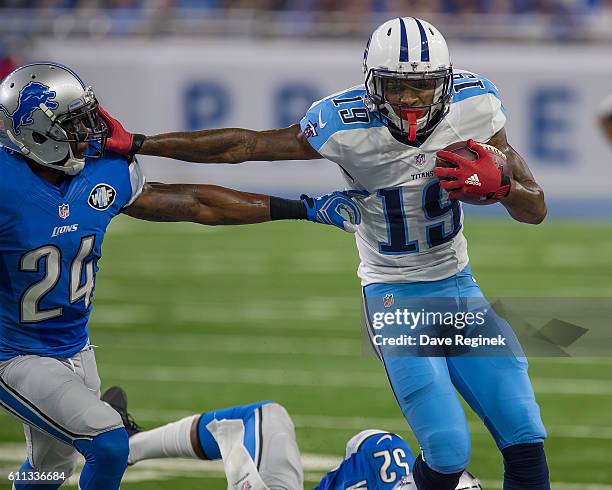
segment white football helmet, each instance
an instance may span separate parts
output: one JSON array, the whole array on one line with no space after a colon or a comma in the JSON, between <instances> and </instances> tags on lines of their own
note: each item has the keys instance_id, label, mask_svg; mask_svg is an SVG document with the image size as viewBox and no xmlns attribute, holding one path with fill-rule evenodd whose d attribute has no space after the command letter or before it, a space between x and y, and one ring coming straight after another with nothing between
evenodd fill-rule
<instances>
[{"instance_id":1,"label":"white football helmet","mask_svg":"<svg viewBox=\"0 0 612 490\"><path fill-rule=\"evenodd\" d=\"M97 113L98 102L91 87L85 85L73 71L65 66L49 62L42 62L22 66L8 75L0 85L0 124L19 153L39 164L72 175L78 174L85 166L85 156L75 154L76 145L80 143L89 143L87 157L93 158L100 157L103 153L107 132L106 126Z\"/></svg>"},{"instance_id":2,"label":"white football helmet","mask_svg":"<svg viewBox=\"0 0 612 490\"><path fill-rule=\"evenodd\" d=\"M451 59L445 39L435 27L426 21L412 17L402 17L387 21L376 29L371 36L366 47L363 66L370 109L377 113L380 119L392 132L399 133L412 142L425 139L441 121L448 112L452 96L453 73Z\"/></svg>"},{"instance_id":3,"label":"white football helmet","mask_svg":"<svg viewBox=\"0 0 612 490\"><path fill-rule=\"evenodd\" d=\"M479 480L472 476L469 472L465 471L462 475L459 483L455 490L483 490L480 484ZM394 486L393 490L416 490L417 488L415 483L414 483L412 475L404 477Z\"/></svg>"}]
</instances>

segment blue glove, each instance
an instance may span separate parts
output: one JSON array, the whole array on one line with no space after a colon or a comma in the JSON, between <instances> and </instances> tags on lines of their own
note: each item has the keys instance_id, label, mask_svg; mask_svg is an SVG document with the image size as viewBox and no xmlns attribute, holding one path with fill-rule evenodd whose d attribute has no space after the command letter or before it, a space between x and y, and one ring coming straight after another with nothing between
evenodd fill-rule
<instances>
[{"instance_id":1,"label":"blue glove","mask_svg":"<svg viewBox=\"0 0 612 490\"><path fill-rule=\"evenodd\" d=\"M310 221L329 225L333 225L353 234L357 231L357 227L361 222L361 213L358 207L351 198L349 192L333 192L333 193L314 198L303 195L301 197L307 209L307 219Z\"/></svg>"}]
</instances>

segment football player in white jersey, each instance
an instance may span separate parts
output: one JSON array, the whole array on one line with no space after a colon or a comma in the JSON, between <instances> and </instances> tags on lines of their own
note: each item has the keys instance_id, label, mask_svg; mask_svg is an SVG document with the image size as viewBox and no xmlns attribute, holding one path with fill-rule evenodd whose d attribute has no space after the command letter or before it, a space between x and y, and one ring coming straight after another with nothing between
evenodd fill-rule
<instances>
[{"instance_id":1,"label":"football player in white jersey","mask_svg":"<svg viewBox=\"0 0 612 490\"><path fill-rule=\"evenodd\" d=\"M221 129L147 136L127 132L120 123L107 116L112 133L109 144L115 151L129 155L137 153L204 163L229 163L326 158L339 165L349 188L364 194L358 201L363 219L355 237L361 260L359 270L367 316L370 322L381 297L385 308L408 298L451 298L459 307L483 296L471 273L462 228L463 215L460 200L469 197L501 203L515 220L538 225L547 216L544 195L523 158L508 143L505 127L506 116L496 85L480 75L453 68L444 37L432 24L414 17L395 18L379 26L369 39L364 55L364 83L315 102L300 123L287 128L265 131ZM550 489L548 470L543 442L546 434L527 372L525 355L424 357L382 348L378 351L399 404L423 451L415 461L414 475L419 490L454 490L471 454L467 422L455 388L486 424L504 457L504 490ZM472 162L452 153L439 153L449 145L464 139L478 158ZM490 145L504 153L513 177L504 176L491 155L478 142ZM435 167L437 155L452 163L452 168Z\"/></svg>"}]
</instances>

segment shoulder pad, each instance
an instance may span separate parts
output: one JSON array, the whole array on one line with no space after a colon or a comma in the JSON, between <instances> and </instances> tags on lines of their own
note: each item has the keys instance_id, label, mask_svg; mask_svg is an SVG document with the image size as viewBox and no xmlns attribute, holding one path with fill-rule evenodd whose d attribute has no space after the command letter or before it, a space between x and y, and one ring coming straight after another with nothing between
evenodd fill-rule
<instances>
[{"instance_id":1,"label":"shoulder pad","mask_svg":"<svg viewBox=\"0 0 612 490\"><path fill-rule=\"evenodd\" d=\"M300 123L302 132L314 149L319 151L332 135L340 131L372 127L382 124L373 115L366 106L365 102L366 92L364 86L358 86L329 96L329 97L313 103Z\"/></svg>"},{"instance_id":2,"label":"shoulder pad","mask_svg":"<svg viewBox=\"0 0 612 490\"><path fill-rule=\"evenodd\" d=\"M489 80L479 75L465 71L459 71L454 74L453 101L450 112L447 116L447 122L462 139L473 139L477 141L487 141L505 125L506 121L505 109L502 104L497 87Z\"/></svg>"},{"instance_id":3,"label":"shoulder pad","mask_svg":"<svg viewBox=\"0 0 612 490\"><path fill-rule=\"evenodd\" d=\"M482 76L465 70L457 70L453 75L453 88L452 92L453 98L452 102L455 103L474 97L489 94L494 95L497 99L501 100L500 94L498 89L493 82Z\"/></svg>"}]
</instances>

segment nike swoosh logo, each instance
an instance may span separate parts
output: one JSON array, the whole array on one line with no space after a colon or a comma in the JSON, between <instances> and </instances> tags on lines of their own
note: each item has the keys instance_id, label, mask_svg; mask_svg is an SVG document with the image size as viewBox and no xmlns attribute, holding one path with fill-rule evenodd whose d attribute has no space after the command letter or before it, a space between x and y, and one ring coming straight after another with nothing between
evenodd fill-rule
<instances>
[{"instance_id":1,"label":"nike swoosh logo","mask_svg":"<svg viewBox=\"0 0 612 490\"><path fill-rule=\"evenodd\" d=\"M387 434L383 436L377 441L376 445L380 444L383 441L387 439L392 440L392 436L389 434Z\"/></svg>"},{"instance_id":2,"label":"nike swoosh logo","mask_svg":"<svg viewBox=\"0 0 612 490\"><path fill-rule=\"evenodd\" d=\"M319 120L319 127L320 129L324 129L327 124L327 122L324 123L322 120L321 115L322 110L321 112L320 110L318 118Z\"/></svg>"}]
</instances>

